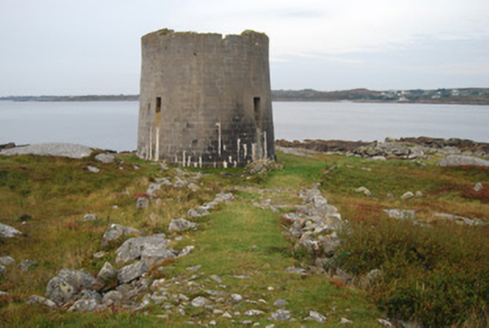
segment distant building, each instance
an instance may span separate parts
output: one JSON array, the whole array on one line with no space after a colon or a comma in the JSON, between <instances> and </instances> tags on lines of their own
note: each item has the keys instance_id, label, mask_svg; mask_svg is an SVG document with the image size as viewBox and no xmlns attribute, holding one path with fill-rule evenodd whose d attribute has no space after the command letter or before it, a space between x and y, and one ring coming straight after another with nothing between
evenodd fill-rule
<instances>
[{"instance_id":1,"label":"distant building","mask_svg":"<svg viewBox=\"0 0 489 328\"><path fill-rule=\"evenodd\" d=\"M165 29L142 36L142 61L138 139L138 156L151 160L160 160L185 166L213 166L218 167L241 166L258 159L274 158L274 132L272 112L269 66L269 38L264 34L245 30L241 35L201 34L190 32L176 32Z\"/></svg>"}]
</instances>

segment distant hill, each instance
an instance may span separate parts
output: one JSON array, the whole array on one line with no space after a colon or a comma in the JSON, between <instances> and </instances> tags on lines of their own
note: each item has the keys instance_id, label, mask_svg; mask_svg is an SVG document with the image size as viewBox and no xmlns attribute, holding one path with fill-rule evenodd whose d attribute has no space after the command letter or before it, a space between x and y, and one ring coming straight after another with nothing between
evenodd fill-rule
<instances>
[{"instance_id":1,"label":"distant hill","mask_svg":"<svg viewBox=\"0 0 489 328\"><path fill-rule=\"evenodd\" d=\"M311 89L297 90L272 90L272 101L323 101L327 102L340 101L365 102L413 103L450 104L468 104L489 105L489 88L458 88L456 89L447 89L425 90L420 89L404 90L395 90L379 91L364 89L357 89L337 91L319 91ZM0 100L23 101L135 101L139 100L139 95L86 95L82 96L13 96L0 98Z\"/></svg>"}]
</instances>

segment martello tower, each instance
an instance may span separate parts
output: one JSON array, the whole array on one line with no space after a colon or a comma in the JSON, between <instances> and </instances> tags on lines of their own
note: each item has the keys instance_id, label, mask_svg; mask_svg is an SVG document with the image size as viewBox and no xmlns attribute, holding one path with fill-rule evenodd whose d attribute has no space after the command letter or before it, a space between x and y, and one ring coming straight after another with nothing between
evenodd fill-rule
<instances>
[{"instance_id":1,"label":"martello tower","mask_svg":"<svg viewBox=\"0 0 489 328\"><path fill-rule=\"evenodd\" d=\"M161 160L186 166L215 166L220 167L242 166L254 160L266 158L274 158L274 135L271 99L269 64L269 38L261 33L246 31L239 35L201 34L190 32L176 32L164 29L142 36L142 62L138 140L138 156L152 160Z\"/></svg>"}]
</instances>

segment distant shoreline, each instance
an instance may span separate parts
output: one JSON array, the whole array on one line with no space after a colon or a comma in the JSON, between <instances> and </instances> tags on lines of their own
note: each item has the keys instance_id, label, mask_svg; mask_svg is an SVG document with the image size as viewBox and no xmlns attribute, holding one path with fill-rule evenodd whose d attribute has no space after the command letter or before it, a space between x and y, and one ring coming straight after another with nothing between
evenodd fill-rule
<instances>
[{"instance_id":1,"label":"distant shoreline","mask_svg":"<svg viewBox=\"0 0 489 328\"><path fill-rule=\"evenodd\" d=\"M398 90L379 91L364 89L358 89L339 91L317 91L312 89L296 90L272 90L272 101L279 102L343 102L366 103L386 103L390 104L397 103L404 104L408 103L433 104L441 104L480 105L489 105L489 88L457 88L459 89L413 90ZM62 102L105 101L139 101L139 95L121 95L91 95L69 96L16 96L0 97L0 100L9 101L25 102L29 101L44 102Z\"/></svg>"}]
</instances>

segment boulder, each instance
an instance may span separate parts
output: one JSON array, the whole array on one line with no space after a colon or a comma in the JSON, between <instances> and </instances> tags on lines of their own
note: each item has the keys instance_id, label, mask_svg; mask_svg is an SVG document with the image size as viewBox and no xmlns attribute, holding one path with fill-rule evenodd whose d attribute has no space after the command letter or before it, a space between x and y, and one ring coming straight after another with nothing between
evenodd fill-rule
<instances>
[{"instance_id":1,"label":"boulder","mask_svg":"<svg viewBox=\"0 0 489 328\"><path fill-rule=\"evenodd\" d=\"M12 238L16 236L16 235L20 235L21 233L20 231L10 226L0 223L0 237L7 238Z\"/></svg>"},{"instance_id":2,"label":"boulder","mask_svg":"<svg viewBox=\"0 0 489 328\"><path fill-rule=\"evenodd\" d=\"M474 166L489 167L489 161L481 159L476 157L459 155L450 155L448 156L443 158L437 161L436 165L439 166L445 167L454 166Z\"/></svg>"},{"instance_id":3,"label":"boulder","mask_svg":"<svg viewBox=\"0 0 489 328\"><path fill-rule=\"evenodd\" d=\"M124 226L116 224L112 224L109 229L106 230L103 237L102 243L102 247L103 247L107 246L109 242L113 241L120 238L124 236L137 235L141 235L142 233L138 230L134 228Z\"/></svg>"},{"instance_id":4,"label":"boulder","mask_svg":"<svg viewBox=\"0 0 489 328\"><path fill-rule=\"evenodd\" d=\"M182 232L190 230L195 230L197 226L197 224L184 219L173 219L170 223L168 228L170 232Z\"/></svg>"},{"instance_id":5,"label":"boulder","mask_svg":"<svg viewBox=\"0 0 489 328\"><path fill-rule=\"evenodd\" d=\"M167 248L170 242L167 238L166 240L164 234L158 234L153 236L143 237L137 237L126 240L116 251L116 263L125 263L137 259L141 258L144 252L151 249L151 254L155 255L158 251L162 254L166 254Z\"/></svg>"},{"instance_id":6,"label":"boulder","mask_svg":"<svg viewBox=\"0 0 489 328\"><path fill-rule=\"evenodd\" d=\"M113 290L114 291L109 291L109 292L105 294L102 300L102 304L109 307L110 306L121 306L122 304L123 296L121 292Z\"/></svg>"},{"instance_id":7,"label":"boulder","mask_svg":"<svg viewBox=\"0 0 489 328\"><path fill-rule=\"evenodd\" d=\"M113 154L109 153L100 153L95 156L95 160L102 163L112 163L115 161L115 157Z\"/></svg>"}]
</instances>

